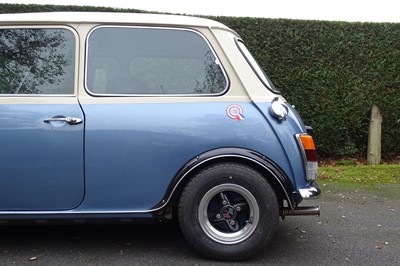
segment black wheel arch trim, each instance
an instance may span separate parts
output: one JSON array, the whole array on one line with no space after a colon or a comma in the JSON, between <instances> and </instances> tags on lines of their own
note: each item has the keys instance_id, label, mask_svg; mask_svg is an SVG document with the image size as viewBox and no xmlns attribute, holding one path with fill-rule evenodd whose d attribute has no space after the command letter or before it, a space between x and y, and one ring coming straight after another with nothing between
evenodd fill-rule
<instances>
[{"instance_id":1,"label":"black wheel arch trim","mask_svg":"<svg viewBox=\"0 0 400 266\"><path fill-rule=\"evenodd\" d=\"M183 182L188 180L186 178L208 164L212 164L219 161L236 160L246 161L256 165L269 173L279 185L284 197L287 201L290 209L294 210L295 206L297 206L297 200L295 197L295 189L289 178L277 164L267 157L255 151L247 149L235 147L224 147L210 150L197 156L186 163L176 175L168 187L162 201L152 208L154 210L158 210L166 206L170 201L174 194Z\"/></svg>"}]
</instances>

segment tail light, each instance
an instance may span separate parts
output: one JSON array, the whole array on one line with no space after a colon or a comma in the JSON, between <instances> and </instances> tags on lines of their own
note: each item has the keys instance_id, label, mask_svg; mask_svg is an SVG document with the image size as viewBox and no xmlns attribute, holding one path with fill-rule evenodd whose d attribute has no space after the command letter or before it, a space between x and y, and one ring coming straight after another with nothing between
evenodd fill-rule
<instances>
[{"instance_id":1,"label":"tail light","mask_svg":"<svg viewBox=\"0 0 400 266\"><path fill-rule=\"evenodd\" d=\"M307 134L296 134L296 138L299 145L300 149L302 152L303 160L305 168L307 181L315 180L317 177L318 164L317 159L317 154L314 142L312 136L311 136Z\"/></svg>"}]
</instances>

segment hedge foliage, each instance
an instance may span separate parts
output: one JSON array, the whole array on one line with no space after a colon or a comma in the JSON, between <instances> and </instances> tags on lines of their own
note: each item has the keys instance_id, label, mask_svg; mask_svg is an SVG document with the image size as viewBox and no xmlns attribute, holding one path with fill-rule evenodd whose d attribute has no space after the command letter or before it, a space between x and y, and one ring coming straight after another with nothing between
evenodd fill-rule
<instances>
[{"instance_id":1,"label":"hedge foliage","mask_svg":"<svg viewBox=\"0 0 400 266\"><path fill-rule=\"evenodd\" d=\"M368 126L370 109L374 103L380 107L383 115L382 134L382 156L388 159L400 154L400 24L386 23L360 23L251 18L225 17L209 17L227 25L239 33L255 57L289 102L295 106L302 116L305 123L313 127L319 152L322 157L336 157L366 154L367 148ZM22 5L0 4L0 13L51 11L115 11L144 13L142 10L94 7L41 5Z\"/></svg>"}]
</instances>

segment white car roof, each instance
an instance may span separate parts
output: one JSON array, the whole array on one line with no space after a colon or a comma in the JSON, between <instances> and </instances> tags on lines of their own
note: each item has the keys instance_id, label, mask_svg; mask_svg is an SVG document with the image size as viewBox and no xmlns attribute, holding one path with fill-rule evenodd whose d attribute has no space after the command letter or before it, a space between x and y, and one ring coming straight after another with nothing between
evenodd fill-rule
<instances>
[{"instance_id":1,"label":"white car roof","mask_svg":"<svg viewBox=\"0 0 400 266\"><path fill-rule=\"evenodd\" d=\"M4 14L0 14L0 24L36 24L41 23L46 24L53 23L97 23L101 24L105 23L126 24L173 25L177 26L179 25L216 28L220 28L228 30L230 29L223 24L216 21L208 19L196 17L176 15L157 14L137 13L102 12L44 12L42 13L26 13Z\"/></svg>"}]
</instances>

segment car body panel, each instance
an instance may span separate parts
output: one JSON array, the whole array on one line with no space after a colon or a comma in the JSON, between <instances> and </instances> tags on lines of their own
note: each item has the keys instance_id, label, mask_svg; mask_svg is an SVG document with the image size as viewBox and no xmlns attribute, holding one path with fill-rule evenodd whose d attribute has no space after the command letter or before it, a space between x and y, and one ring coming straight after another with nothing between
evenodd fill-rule
<instances>
[{"instance_id":1,"label":"car body panel","mask_svg":"<svg viewBox=\"0 0 400 266\"><path fill-rule=\"evenodd\" d=\"M182 103L122 104L82 105L86 118L85 152L86 150L86 196L83 206L87 209L117 209L148 210L161 202L168 186L181 167L191 159L209 150L221 147L246 147L247 149L260 150L260 147L270 147L262 152L275 161L286 162L285 156L275 135L267 123L259 123L264 119L252 103L239 103L244 112L245 119L238 120L230 118L226 113L228 107L234 103ZM290 165L283 163L281 167L289 170ZM242 132L253 132L251 138Z\"/></svg>"},{"instance_id":2,"label":"car body panel","mask_svg":"<svg viewBox=\"0 0 400 266\"><path fill-rule=\"evenodd\" d=\"M51 104L53 98L47 98L49 104L0 104L0 210L64 210L76 208L84 198L84 163L83 152L84 130L83 124L71 125L65 122L57 121L46 123L44 119L56 116L75 117L85 119L76 98L69 99L75 104Z\"/></svg>"}]
</instances>

